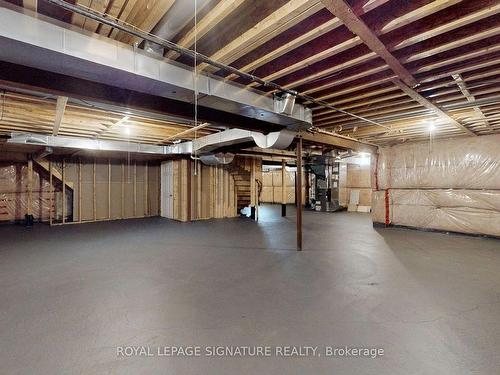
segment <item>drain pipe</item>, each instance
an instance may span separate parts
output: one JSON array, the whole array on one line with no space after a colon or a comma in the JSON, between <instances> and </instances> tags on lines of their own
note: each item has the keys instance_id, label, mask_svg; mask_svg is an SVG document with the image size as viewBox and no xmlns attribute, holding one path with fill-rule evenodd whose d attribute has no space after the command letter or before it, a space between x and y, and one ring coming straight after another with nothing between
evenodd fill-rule
<instances>
[{"instance_id":1,"label":"drain pipe","mask_svg":"<svg viewBox=\"0 0 500 375\"><path fill-rule=\"evenodd\" d=\"M284 94L289 94L295 97L335 111L387 129L391 129L390 127L369 119L340 109L333 106L327 102L287 88L271 81L266 81L254 75L239 70L231 66L216 61L203 54L180 46L168 40L159 37L150 33L148 33L117 20L112 19L93 10L81 7L81 6L68 3L64 0L46 0L47 2L72 12L76 13L112 27L129 34L171 50L188 57L215 67L228 73L233 74L248 81L257 83L260 85L279 91Z\"/></svg>"}]
</instances>

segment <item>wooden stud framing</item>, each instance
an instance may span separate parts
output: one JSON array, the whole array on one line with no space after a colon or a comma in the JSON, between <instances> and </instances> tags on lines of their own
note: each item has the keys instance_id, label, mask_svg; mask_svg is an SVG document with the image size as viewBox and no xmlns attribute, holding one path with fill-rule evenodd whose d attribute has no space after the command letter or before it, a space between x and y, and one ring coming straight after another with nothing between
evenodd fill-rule
<instances>
[{"instance_id":1,"label":"wooden stud framing","mask_svg":"<svg viewBox=\"0 0 500 375\"><path fill-rule=\"evenodd\" d=\"M112 160L108 159L108 219L111 219L111 161Z\"/></svg>"},{"instance_id":2,"label":"wooden stud framing","mask_svg":"<svg viewBox=\"0 0 500 375\"><path fill-rule=\"evenodd\" d=\"M82 192L82 164L80 159L78 162L78 204L79 220L78 220L81 224L82 220Z\"/></svg>"},{"instance_id":3,"label":"wooden stud framing","mask_svg":"<svg viewBox=\"0 0 500 375\"><path fill-rule=\"evenodd\" d=\"M66 171L66 165L65 158L63 158L62 161L62 169L61 173L62 179L62 221L63 225L66 221L66 181L65 177Z\"/></svg>"},{"instance_id":4,"label":"wooden stud framing","mask_svg":"<svg viewBox=\"0 0 500 375\"><path fill-rule=\"evenodd\" d=\"M121 218L124 219L125 217L125 168L124 161L122 161L121 166Z\"/></svg>"},{"instance_id":5,"label":"wooden stud framing","mask_svg":"<svg viewBox=\"0 0 500 375\"><path fill-rule=\"evenodd\" d=\"M49 225L52 225L53 223L54 201L54 196L53 175L53 165L52 158L50 158L49 161L49 179L50 199L49 220Z\"/></svg>"},{"instance_id":6,"label":"wooden stud framing","mask_svg":"<svg viewBox=\"0 0 500 375\"><path fill-rule=\"evenodd\" d=\"M96 196L96 160L94 157L93 162L93 196L92 200L93 206L93 220L96 221L97 219L97 215Z\"/></svg>"},{"instance_id":7,"label":"wooden stud framing","mask_svg":"<svg viewBox=\"0 0 500 375\"><path fill-rule=\"evenodd\" d=\"M134 161L133 178L133 217L136 217L137 215L137 161Z\"/></svg>"},{"instance_id":8,"label":"wooden stud framing","mask_svg":"<svg viewBox=\"0 0 500 375\"><path fill-rule=\"evenodd\" d=\"M32 216L33 214L33 161L31 157L31 155L28 159L27 168L27 174L28 172L27 179L28 196L27 203L27 212L26 212L28 216Z\"/></svg>"},{"instance_id":9,"label":"wooden stud framing","mask_svg":"<svg viewBox=\"0 0 500 375\"><path fill-rule=\"evenodd\" d=\"M149 205L149 201L148 197L149 189L148 162L146 160L145 164L145 168L144 185L144 216L149 216L150 214Z\"/></svg>"},{"instance_id":10,"label":"wooden stud framing","mask_svg":"<svg viewBox=\"0 0 500 375\"><path fill-rule=\"evenodd\" d=\"M188 222L192 220L192 161L187 159L186 164L186 211L187 211L186 215L186 219Z\"/></svg>"}]
</instances>

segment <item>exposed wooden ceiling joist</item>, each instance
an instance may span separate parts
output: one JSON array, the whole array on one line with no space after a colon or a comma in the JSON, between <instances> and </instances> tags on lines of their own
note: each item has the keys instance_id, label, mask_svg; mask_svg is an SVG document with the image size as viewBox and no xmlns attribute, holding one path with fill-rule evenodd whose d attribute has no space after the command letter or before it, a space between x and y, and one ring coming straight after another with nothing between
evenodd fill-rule
<instances>
[{"instance_id":1,"label":"exposed wooden ceiling joist","mask_svg":"<svg viewBox=\"0 0 500 375\"><path fill-rule=\"evenodd\" d=\"M408 70L391 54L386 47L375 34L353 11L349 5L343 0L322 0L323 4L337 17L356 35L360 37L363 42L374 52L383 59L392 70L408 85L412 87L418 83Z\"/></svg>"},{"instance_id":2,"label":"exposed wooden ceiling joist","mask_svg":"<svg viewBox=\"0 0 500 375\"><path fill-rule=\"evenodd\" d=\"M242 34L210 56L211 59L225 64L229 64L268 40L291 27L304 19L320 10L323 6L319 0L291 0L270 15ZM208 64L200 64L198 69L203 70L207 68ZM215 72L215 69L211 68L207 71Z\"/></svg>"},{"instance_id":3,"label":"exposed wooden ceiling joist","mask_svg":"<svg viewBox=\"0 0 500 375\"><path fill-rule=\"evenodd\" d=\"M473 102L475 101L475 97L470 93L465 82L460 74L455 74L452 76L455 81L460 89L460 90L469 102ZM485 125L486 126L491 128L491 126L481 109L477 106L474 106L473 108L475 112L476 112L478 116Z\"/></svg>"},{"instance_id":4,"label":"exposed wooden ceiling joist","mask_svg":"<svg viewBox=\"0 0 500 375\"><path fill-rule=\"evenodd\" d=\"M441 118L452 124L456 127L462 130L470 135L477 135L466 127L451 117L446 113L427 99L408 86L403 82L396 79L392 81L404 92L413 99L418 102L425 107L431 110Z\"/></svg>"},{"instance_id":5,"label":"exposed wooden ceiling joist","mask_svg":"<svg viewBox=\"0 0 500 375\"><path fill-rule=\"evenodd\" d=\"M301 132L299 136L304 140L309 142L327 145L345 149L351 149L357 151L367 152L374 153L377 151L377 146L359 141L355 139L342 136L335 134L328 134L325 132L320 133L320 132L313 133L309 132Z\"/></svg>"},{"instance_id":6,"label":"exposed wooden ceiling joist","mask_svg":"<svg viewBox=\"0 0 500 375\"><path fill-rule=\"evenodd\" d=\"M182 131L168 137L164 139L159 144L163 144L170 141L178 139L181 139L187 135L198 131L210 125L210 123L203 123L201 124L193 127Z\"/></svg>"},{"instance_id":7,"label":"exposed wooden ceiling joist","mask_svg":"<svg viewBox=\"0 0 500 375\"><path fill-rule=\"evenodd\" d=\"M239 7L245 0L221 0L217 5L208 12L202 19L197 22L197 25L190 30L175 43L186 48L190 48L195 42L195 38L199 40L208 33L211 29ZM174 51L169 51L166 55L167 58L175 59L180 55Z\"/></svg>"}]
</instances>

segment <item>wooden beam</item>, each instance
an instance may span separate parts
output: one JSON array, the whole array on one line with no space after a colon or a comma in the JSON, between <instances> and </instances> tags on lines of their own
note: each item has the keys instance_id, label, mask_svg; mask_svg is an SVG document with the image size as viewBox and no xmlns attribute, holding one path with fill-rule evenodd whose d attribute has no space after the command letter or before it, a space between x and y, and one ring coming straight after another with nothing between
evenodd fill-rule
<instances>
[{"instance_id":1,"label":"wooden beam","mask_svg":"<svg viewBox=\"0 0 500 375\"><path fill-rule=\"evenodd\" d=\"M153 28L169 10L175 1L173 0L150 0L148 10L143 1L136 1L127 18L126 22L134 26L140 30L149 33ZM140 42L140 38L136 37L124 32L118 32L116 39L128 44L132 44Z\"/></svg>"},{"instance_id":2,"label":"wooden beam","mask_svg":"<svg viewBox=\"0 0 500 375\"><path fill-rule=\"evenodd\" d=\"M27 202L27 211L26 213L28 217L32 217L33 213L33 161L31 157L29 157L27 165L27 188L28 192L27 197L28 197Z\"/></svg>"},{"instance_id":3,"label":"wooden beam","mask_svg":"<svg viewBox=\"0 0 500 375\"><path fill-rule=\"evenodd\" d=\"M470 135L477 135L466 127L451 117L446 113L427 99L408 86L400 80L394 79L393 83L397 85L403 92L422 105L426 108L432 110L437 116L446 121Z\"/></svg>"},{"instance_id":4,"label":"wooden beam","mask_svg":"<svg viewBox=\"0 0 500 375\"><path fill-rule=\"evenodd\" d=\"M123 161L122 160L121 167L121 219L124 219L125 217L125 165Z\"/></svg>"},{"instance_id":5,"label":"wooden beam","mask_svg":"<svg viewBox=\"0 0 500 375\"><path fill-rule=\"evenodd\" d=\"M78 220L81 224L82 220L82 163L80 159L78 162Z\"/></svg>"},{"instance_id":6,"label":"wooden beam","mask_svg":"<svg viewBox=\"0 0 500 375\"><path fill-rule=\"evenodd\" d=\"M330 57L345 51L359 45L363 43L360 38L356 36L341 43L335 45L319 53L309 57L289 66L287 66L268 75L262 78L267 81L272 81L292 73L309 66L313 64L318 61L323 60ZM247 85L251 87L258 86L259 84L255 82ZM341 64L342 67L348 67L344 64Z\"/></svg>"},{"instance_id":7,"label":"wooden beam","mask_svg":"<svg viewBox=\"0 0 500 375\"><path fill-rule=\"evenodd\" d=\"M97 210L96 191L96 158L94 158L93 163L93 174L92 187L93 195L92 199L93 205L93 220L96 221L97 217Z\"/></svg>"},{"instance_id":8,"label":"wooden beam","mask_svg":"<svg viewBox=\"0 0 500 375\"><path fill-rule=\"evenodd\" d=\"M299 136L305 141L325 145L332 146L343 149L351 149L357 151L365 152L374 153L378 150L377 146L372 144L361 142L355 139L340 135L331 133L324 131L314 133L306 132L301 132Z\"/></svg>"},{"instance_id":9,"label":"wooden beam","mask_svg":"<svg viewBox=\"0 0 500 375\"><path fill-rule=\"evenodd\" d=\"M454 30L481 20L496 14L500 12L500 3L483 7L474 11L470 11L462 16L458 16L453 13L454 18L448 22L441 21L437 26L425 31L412 34L411 37L405 39L393 46L393 50L401 49L434 37L441 34L448 33ZM481 6L480 0L475 2L469 2L472 4L477 4Z\"/></svg>"},{"instance_id":10,"label":"wooden beam","mask_svg":"<svg viewBox=\"0 0 500 375\"><path fill-rule=\"evenodd\" d=\"M313 40L342 25L341 21L336 17L331 20L326 22L315 28L284 44L279 47L269 51L264 55L253 60L238 70L249 72L293 50ZM236 75L232 74L227 77L229 79L237 79Z\"/></svg>"},{"instance_id":11,"label":"wooden beam","mask_svg":"<svg viewBox=\"0 0 500 375\"><path fill-rule=\"evenodd\" d=\"M158 142L159 144L167 142L171 140L180 139L180 137L182 137L199 130L204 128L210 125L210 123L203 123L201 124L196 126L180 132L178 133L163 139L162 141Z\"/></svg>"},{"instance_id":12,"label":"wooden beam","mask_svg":"<svg viewBox=\"0 0 500 375\"><path fill-rule=\"evenodd\" d=\"M399 17L394 19L383 26L380 32L385 34L398 28L421 19L425 17L433 14L446 8L462 2L464 0L440 0L436 1L433 1L427 4L405 14Z\"/></svg>"},{"instance_id":13,"label":"wooden beam","mask_svg":"<svg viewBox=\"0 0 500 375\"><path fill-rule=\"evenodd\" d=\"M388 50L372 30L356 15L348 4L343 0L321 0L327 9L328 9L346 25L354 34L359 36L368 47L385 61L392 70L408 85L413 87L418 83L411 74Z\"/></svg>"},{"instance_id":14,"label":"wooden beam","mask_svg":"<svg viewBox=\"0 0 500 375\"><path fill-rule=\"evenodd\" d=\"M150 216L149 203L149 196L148 198L149 190L149 172L148 163L146 160L145 165L144 188L144 216Z\"/></svg>"},{"instance_id":15,"label":"wooden beam","mask_svg":"<svg viewBox=\"0 0 500 375\"><path fill-rule=\"evenodd\" d=\"M297 247L297 251L302 251L302 138L298 138L297 147L296 154L297 152L296 161L297 170L296 175L296 200L297 204L296 211L296 227Z\"/></svg>"},{"instance_id":16,"label":"wooden beam","mask_svg":"<svg viewBox=\"0 0 500 375\"><path fill-rule=\"evenodd\" d=\"M50 198L49 202L50 206L49 207L49 224L52 225L53 221L54 198L54 189L55 191L53 184L53 171L52 158L50 158L49 161L49 190Z\"/></svg>"},{"instance_id":17,"label":"wooden beam","mask_svg":"<svg viewBox=\"0 0 500 375\"><path fill-rule=\"evenodd\" d=\"M137 217L137 161L134 161L133 178L133 216L134 218Z\"/></svg>"},{"instance_id":18,"label":"wooden beam","mask_svg":"<svg viewBox=\"0 0 500 375\"><path fill-rule=\"evenodd\" d=\"M111 219L111 161L112 160L108 159L108 219Z\"/></svg>"},{"instance_id":19,"label":"wooden beam","mask_svg":"<svg viewBox=\"0 0 500 375\"><path fill-rule=\"evenodd\" d=\"M469 91L465 82L460 74L453 74L452 77L454 79L463 95L466 97L467 101L471 102L475 102L475 98ZM491 129L491 125L486 117L482 111L478 106L471 107L477 115L479 119L483 122L485 126Z\"/></svg>"},{"instance_id":20,"label":"wooden beam","mask_svg":"<svg viewBox=\"0 0 500 375\"><path fill-rule=\"evenodd\" d=\"M65 175L66 175L65 171L66 167L65 158L63 158L62 161L61 176L62 174L62 223L64 224L66 221L65 217L66 215L66 192Z\"/></svg>"},{"instance_id":21,"label":"wooden beam","mask_svg":"<svg viewBox=\"0 0 500 375\"><path fill-rule=\"evenodd\" d=\"M231 63L272 38L280 33L285 31L323 8L319 0L291 0L245 32L217 51L210 56L211 59L227 64ZM204 63L199 65L199 70L207 69L208 65ZM218 69L209 68L211 72Z\"/></svg>"},{"instance_id":22,"label":"wooden beam","mask_svg":"<svg viewBox=\"0 0 500 375\"><path fill-rule=\"evenodd\" d=\"M119 120L109 125L105 124L102 124L106 127L95 134L95 138L98 138L105 134L109 132L116 127L126 122L130 119L130 116L127 115L125 116Z\"/></svg>"},{"instance_id":23,"label":"wooden beam","mask_svg":"<svg viewBox=\"0 0 500 375\"><path fill-rule=\"evenodd\" d=\"M55 118L53 128L53 136L57 136L59 131L60 127L64 114L66 106L68 99L68 97L64 96L58 96L57 98L56 109Z\"/></svg>"},{"instance_id":24,"label":"wooden beam","mask_svg":"<svg viewBox=\"0 0 500 375\"><path fill-rule=\"evenodd\" d=\"M186 173L187 177L186 184L186 212L187 220L189 223L192 219L192 195L193 191L192 186L192 161L188 158L186 165Z\"/></svg>"}]
</instances>

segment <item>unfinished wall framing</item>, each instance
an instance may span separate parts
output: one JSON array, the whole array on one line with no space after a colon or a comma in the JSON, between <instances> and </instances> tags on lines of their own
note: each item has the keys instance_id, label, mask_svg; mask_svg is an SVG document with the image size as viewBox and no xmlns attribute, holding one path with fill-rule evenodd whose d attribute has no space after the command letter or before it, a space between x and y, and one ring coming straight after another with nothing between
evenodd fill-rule
<instances>
[{"instance_id":1,"label":"unfinished wall framing","mask_svg":"<svg viewBox=\"0 0 500 375\"><path fill-rule=\"evenodd\" d=\"M21 221L30 210L31 205L35 221L48 222L53 225L145 217L159 215L159 163L142 161L100 158L66 158L58 156L51 156L47 159L33 159L32 188L32 199L30 205L29 196L29 161L2 161L0 167L0 221L10 222Z\"/></svg>"},{"instance_id":2,"label":"unfinished wall framing","mask_svg":"<svg viewBox=\"0 0 500 375\"><path fill-rule=\"evenodd\" d=\"M161 215L168 218L185 222L193 220L201 220L213 218L228 218L238 216L241 208L251 205L257 205L259 201L262 162L260 158L238 157L229 165L207 165L187 159L168 160L161 164Z\"/></svg>"}]
</instances>

